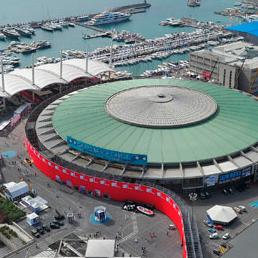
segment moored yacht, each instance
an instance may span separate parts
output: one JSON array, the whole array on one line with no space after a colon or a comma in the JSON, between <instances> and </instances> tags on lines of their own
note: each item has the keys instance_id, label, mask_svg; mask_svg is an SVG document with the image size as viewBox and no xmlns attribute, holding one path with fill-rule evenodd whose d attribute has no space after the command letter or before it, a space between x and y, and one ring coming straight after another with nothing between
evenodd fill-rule
<instances>
[{"instance_id":1,"label":"moored yacht","mask_svg":"<svg viewBox=\"0 0 258 258\"><path fill-rule=\"evenodd\" d=\"M2 33L7 37L13 39L19 39L20 35L15 29L11 28L6 28L2 30Z\"/></svg>"},{"instance_id":2,"label":"moored yacht","mask_svg":"<svg viewBox=\"0 0 258 258\"><path fill-rule=\"evenodd\" d=\"M32 36L32 32L30 30L23 28L19 27L15 27L15 29L21 36L30 37Z\"/></svg>"},{"instance_id":3,"label":"moored yacht","mask_svg":"<svg viewBox=\"0 0 258 258\"><path fill-rule=\"evenodd\" d=\"M0 31L0 40L5 40L6 38L6 36L2 33Z\"/></svg>"},{"instance_id":4,"label":"moored yacht","mask_svg":"<svg viewBox=\"0 0 258 258\"><path fill-rule=\"evenodd\" d=\"M190 7L197 7L201 5L201 0L188 0L187 6L188 5Z\"/></svg>"},{"instance_id":5,"label":"moored yacht","mask_svg":"<svg viewBox=\"0 0 258 258\"><path fill-rule=\"evenodd\" d=\"M49 24L43 24L41 27L41 29L49 32L53 32L54 31L53 27L49 26Z\"/></svg>"},{"instance_id":6,"label":"moored yacht","mask_svg":"<svg viewBox=\"0 0 258 258\"><path fill-rule=\"evenodd\" d=\"M113 23L117 23L129 20L131 15L126 13L118 12L103 12L103 13L95 15L88 23L87 21L87 25L97 26L100 25L109 24Z\"/></svg>"}]
</instances>

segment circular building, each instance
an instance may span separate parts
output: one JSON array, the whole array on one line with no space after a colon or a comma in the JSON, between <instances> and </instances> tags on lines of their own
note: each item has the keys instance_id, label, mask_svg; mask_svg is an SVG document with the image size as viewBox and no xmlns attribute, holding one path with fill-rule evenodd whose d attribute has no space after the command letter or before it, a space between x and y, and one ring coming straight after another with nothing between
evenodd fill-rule
<instances>
[{"instance_id":1,"label":"circular building","mask_svg":"<svg viewBox=\"0 0 258 258\"><path fill-rule=\"evenodd\" d=\"M99 85L73 92L57 99L42 109L36 120L34 127L41 150L51 158L82 173L116 177L127 179L137 179L174 184L184 188L195 188L227 183L237 180L248 180L256 174L258 159L258 102L252 97L245 93L211 84L195 81L152 79L121 81Z\"/></svg>"}]
</instances>

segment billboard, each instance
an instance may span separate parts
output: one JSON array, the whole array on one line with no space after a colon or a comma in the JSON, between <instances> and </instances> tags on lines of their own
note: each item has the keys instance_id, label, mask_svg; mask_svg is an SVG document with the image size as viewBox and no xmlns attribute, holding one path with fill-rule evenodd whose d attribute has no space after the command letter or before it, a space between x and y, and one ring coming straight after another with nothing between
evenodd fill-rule
<instances>
[{"instance_id":1,"label":"billboard","mask_svg":"<svg viewBox=\"0 0 258 258\"><path fill-rule=\"evenodd\" d=\"M220 184L235 180L240 179L240 178L250 176L252 172L252 166L248 166L250 167L247 167L243 169L230 172L226 174L223 174L219 176L219 182Z\"/></svg>"},{"instance_id":2,"label":"billboard","mask_svg":"<svg viewBox=\"0 0 258 258\"><path fill-rule=\"evenodd\" d=\"M209 176L205 178L205 182L207 187L215 186L217 184L218 180L218 175L212 175L210 176Z\"/></svg>"},{"instance_id":3,"label":"billboard","mask_svg":"<svg viewBox=\"0 0 258 258\"><path fill-rule=\"evenodd\" d=\"M88 154L97 157L101 159L127 164L145 166L147 165L147 155L135 154L120 152L115 151L102 148L91 145L75 139L70 136L67 136L67 143L69 147L82 153Z\"/></svg>"}]
</instances>

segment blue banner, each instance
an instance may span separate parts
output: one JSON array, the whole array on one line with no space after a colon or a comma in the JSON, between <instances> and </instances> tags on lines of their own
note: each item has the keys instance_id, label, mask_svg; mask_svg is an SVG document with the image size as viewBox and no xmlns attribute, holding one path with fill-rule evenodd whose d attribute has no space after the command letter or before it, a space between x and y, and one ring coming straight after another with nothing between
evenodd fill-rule
<instances>
[{"instance_id":1,"label":"blue banner","mask_svg":"<svg viewBox=\"0 0 258 258\"><path fill-rule=\"evenodd\" d=\"M147 165L147 155L135 154L120 152L110 150L94 146L77 140L71 137L72 136L67 136L67 142L69 147L78 151L82 153L88 154L95 157L106 160L127 164L145 166Z\"/></svg>"},{"instance_id":2,"label":"blue banner","mask_svg":"<svg viewBox=\"0 0 258 258\"><path fill-rule=\"evenodd\" d=\"M241 170L239 170L233 171L226 174L223 174L219 176L219 183L223 183L239 179L243 177L246 177L251 175L252 170L252 166L250 166L245 168Z\"/></svg>"}]
</instances>

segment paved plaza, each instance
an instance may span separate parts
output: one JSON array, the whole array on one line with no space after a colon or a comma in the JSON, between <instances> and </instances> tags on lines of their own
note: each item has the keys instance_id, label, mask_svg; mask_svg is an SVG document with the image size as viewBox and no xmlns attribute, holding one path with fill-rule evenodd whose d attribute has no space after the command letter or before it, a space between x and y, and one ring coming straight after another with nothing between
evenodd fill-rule
<instances>
[{"instance_id":1,"label":"paved plaza","mask_svg":"<svg viewBox=\"0 0 258 258\"><path fill-rule=\"evenodd\" d=\"M145 257L156 258L171 258L172 253L174 258L182 258L182 252L179 234L177 231L168 231L168 226L172 223L166 216L155 210L155 217L150 217L137 213L132 213L122 210L122 204L108 200L94 198L80 193L65 186L51 181L33 166L32 167L22 162L27 155L23 146L24 132L24 121L6 138L0 138L0 152L10 150L17 152L17 157L5 160L6 166L2 169L3 177L6 182L11 181L17 182L23 177L38 194L49 202L50 208L40 216L43 223L49 223L56 214L56 208L61 214L66 214L72 212L75 214L75 224L70 224L66 221L65 226L42 235L39 239L35 239L35 243L28 249L15 254L11 257L20 258L24 258L26 253L30 256L45 250L53 243L72 233L78 236L85 237L93 236L98 232L107 239L116 239L119 244L119 248L126 254L133 256L142 256L142 247L146 247L146 253ZM90 217L93 213L95 207L101 205L105 206L112 219L109 223L101 225L95 225L90 223ZM30 232L31 228L24 219L18 224L28 232ZM81 218L76 214L81 213Z\"/></svg>"}]
</instances>

